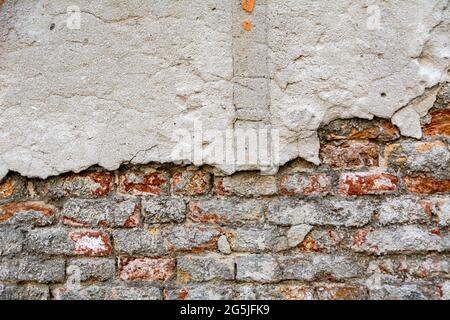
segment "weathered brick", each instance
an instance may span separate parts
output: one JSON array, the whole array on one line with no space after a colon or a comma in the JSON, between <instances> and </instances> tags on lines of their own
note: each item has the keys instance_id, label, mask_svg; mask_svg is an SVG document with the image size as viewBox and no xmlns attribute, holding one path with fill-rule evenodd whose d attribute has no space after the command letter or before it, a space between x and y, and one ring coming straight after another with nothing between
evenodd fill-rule
<instances>
[{"instance_id":1,"label":"weathered brick","mask_svg":"<svg viewBox=\"0 0 450 320\"><path fill-rule=\"evenodd\" d=\"M161 230L157 228L151 228L143 230L139 229L129 230L117 230L113 231L113 236L115 248L120 254L133 255L156 256L163 255L166 251L164 244Z\"/></svg>"},{"instance_id":2,"label":"weathered brick","mask_svg":"<svg viewBox=\"0 0 450 320\"><path fill-rule=\"evenodd\" d=\"M321 135L324 139L332 141L335 140L371 140L390 141L398 139L400 136L399 130L389 121L380 119L375 120L353 119L348 120L335 120L325 127Z\"/></svg>"},{"instance_id":3,"label":"weathered brick","mask_svg":"<svg viewBox=\"0 0 450 320\"><path fill-rule=\"evenodd\" d=\"M135 195L146 195L159 196L168 194L169 188L169 173L163 170L159 170L149 167L143 167L139 168L135 168L122 172L119 177L119 192Z\"/></svg>"},{"instance_id":4,"label":"weathered brick","mask_svg":"<svg viewBox=\"0 0 450 320\"><path fill-rule=\"evenodd\" d=\"M117 227L135 227L139 224L140 214L140 206L137 199L116 198L112 199L70 199L65 203L62 211L63 217L63 223L72 226L81 226L85 227L90 226Z\"/></svg>"},{"instance_id":5,"label":"weathered brick","mask_svg":"<svg viewBox=\"0 0 450 320\"><path fill-rule=\"evenodd\" d=\"M442 251L444 244L439 230L428 228L423 228L415 226L399 226L397 227L385 228L381 229L365 228L356 231L353 236L353 250L360 252L366 252L378 254L389 253L414 252L433 251Z\"/></svg>"},{"instance_id":6,"label":"weathered brick","mask_svg":"<svg viewBox=\"0 0 450 320\"><path fill-rule=\"evenodd\" d=\"M249 196L254 196L275 195L277 192L277 179L273 176L263 176L258 174L244 173L239 173L232 176L222 177L217 177L214 184L215 190L215 194L222 196L228 195Z\"/></svg>"},{"instance_id":7,"label":"weathered brick","mask_svg":"<svg viewBox=\"0 0 450 320\"><path fill-rule=\"evenodd\" d=\"M393 285L385 284L387 285L378 286L370 290L370 299L375 300L435 300L440 298L440 291L437 286L423 285L411 283L407 283L399 285Z\"/></svg>"},{"instance_id":8,"label":"weathered brick","mask_svg":"<svg viewBox=\"0 0 450 320\"><path fill-rule=\"evenodd\" d=\"M282 230L273 226L253 226L255 227L247 226L230 231L231 236L231 247L233 251L242 252L250 252L281 251L287 249L287 238Z\"/></svg>"},{"instance_id":9,"label":"weathered brick","mask_svg":"<svg viewBox=\"0 0 450 320\"><path fill-rule=\"evenodd\" d=\"M35 184L40 194L59 198L60 197L65 197L69 196L74 197L96 198L108 195L111 192L113 184L113 176L111 172L97 171L89 171L77 174L66 174L43 181L37 181Z\"/></svg>"},{"instance_id":10,"label":"weathered brick","mask_svg":"<svg viewBox=\"0 0 450 320\"><path fill-rule=\"evenodd\" d=\"M264 204L261 202L255 200L235 199L209 199L205 200L201 200L191 201L188 206L189 210L188 215L189 219L195 222L212 222L222 224L245 223L254 223L259 221L263 218Z\"/></svg>"},{"instance_id":11,"label":"weathered brick","mask_svg":"<svg viewBox=\"0 0 450 320\"><path fill-rule=\"evenodd\" d=\"M177 261L177 276L178 282L199 281L199 282L215 280L234 280L234 258L227 256L223 256L215 254L211 254L206 256L187 256L179 257Z\"/></svg>"},{"instance_id":12,"label":"weathered brick","mask_svg":"<svg viewBox=\"0 0 450 320\"><path fill-rule=\"evenodd\" d=\"M388 166L392 168L399 168L415 172L435 172L441 170L447 170L450 166L450 152L447 145L441 141L434 141L432 142L406 142L399 144L394 144L386 147L385 154Z\"/></svg>"},{"instance_id":13,"label":"weathered brick","mask_svg":"<svg viewBox=\"0 0 450 320\"><path fill-rule=\"evenodd\" d=\"M379 165L379 146L373 143L351 142L346 142L339 145L327 144L322 146L320 152L320 157L323 164L331 167L332 168L351 168L374 167Z\"/></svg>"},{"instance_id":14,"label":"weathered brick","mask_svg":"<svg viewBox=\"0 0 450 320\"><path fill-rule=\"evenodd\" d=\"M279 257L279 263L282 269L283 280L292 280L313 281L330 280L334 281L339 280L343 280L356 277L362 274L363 270L362 266L353 258L349 256L313 254L299 254L294 256L287 256Z\"/></svg>"},{"instance_id":15,"label":"weathered brick","mask_svg":"<svg viewBox=\"0 0 450 320\"><path fill-rule=\"evenodd\" d=\"M302 243L298 246L301 252L324 252L333 253L337 250L342 246L345 246L345 242L349 237L347 230L333 229L327 229L323 230L317 229L313 229L305 238Z\"/></svg>"},{"instance_id":16,"label":"weathered brick","mask_svg":"<svg viewBox=\"0 0 450 320\"><path fill-rule=\"evenodd\" d=\"M92 256L104 256L109 254L112 249L108 233L97 231L74 231L69 233L69 237L75 244L74 253L79 255Z\"/></svg>"},{"instance_id":17,"label":"weathered brick","mask_svg":"<svg viewBox=\"0 0 450 320\"><path fill-rule=\"evenodd\" d=\"M388 278L391 282L395 280L396 282L401 283L405 277L405 276L410 277L426 279L439 277L450 273L450 262L447 257L432 255L427 257L422 257L418 259L414 257L396 257L381 259L377 259L370 262L366 272L370 275L377 275L388 276L391 278Z\"/></svg>"},{"instance_id":18,"label":"weathered brick","mask_svg":"<svg viewBox=\"0 0 450 320\"><path fill-rule=\"evenodd\" d=\"M362 172L360 173L345 173L341 175L339 183L339 194L346 196L353 196L372 195L392 193L396 192L398 188L398 178L392 174L386 173L378 173Z\"/></svg>"},{"instance_id":19,"label":"weathered brick","mask_svg":"<svg viewBox=\"0 0 450 320\"><path fill-rule=\"evenodd\" d=\"M0 284L0 300L48 300L50 297L50 291L48 286L41 284L14 285L8 285ZM1 0L0 3L1 6Z\"/></svg>"},{"instance_id":20,"label":"weathered brick","mask_svg":"<svg viewBox=\"0 0 450 320\"><path fill-rule=\"evenodd\" d=\"M67 275L74 278L75 280L84 282L85 281L91 281L95 280L100 281L105 281L111 279L115 276L115 260L106 258L81 258L79 259L74 259L68 262L67 267Z\"/></svg>"},{"instance_id":21,"label":"weathered brick","mask_svg":"<svg viewBox=\"0 0 450 320\"><path fill-rule=\"evenodd\" d=\"M198 284L193 285L183 286L182 287L165 290L164 295L165 300L229 300L233 299L234 292L232 287L230 285Z\"/></svg>"},{"instance_id":22,"label":"weathered brick","mask_svg":"<svg viewBox=\"0 0 450 320\"><path fill-rule=\"evenodd\" d=\"M280 281L282 276L282 272L279 264L277 260L273 256L269 255L251 255L249 256L241 256L236 258L236 279L242 281L251 281L267 283L276 282Z\"/></svg>"},{"instance_id":23,"label":"weathered brick","mask_svg":"<svg viewBox=\"0 0 450 320\"><path fill-rule=\"evenodd\" d=\"M438 217L439 225L442 226L447 227L445 226L450 226L450 198L442 198L438 199L434 199L433 202L433 214L437 216Z\"/></svg>"},{"instance_id":24,"label":"weathered brick","mask_svg":"<svg viewBox=\"0 0 450 320\"><path fill-rule=\"evenodd\" d=\"M140 280L154 282L163 282L168 280L174 273L176 264L174 259L170 258L149 258L147 257L137 258L119 257L119 265L120 279L127 281Z\"/></svg>"},{"instance_id":25,"label":"weathered brick","mask_svg":"<svg viewBox=\"0 0 450 320\"><path fill-rule=\"evenodd\" d=\"M171 179L171 183L172 193L175 195L181 195L190 196L201 195L207 193L210 189L211 178L210 174L200 170L196 171L190 171L187 170L183 171L174 173Z\"/></svg>"},{"instance_id":26,"label":"weathered brick","mask_svg":"<svg viewBox=\"0 0 450 320\"><path fill-rule=\"evenodd\" d=\"M194 224L192 225L179 225L166 228L164 237L168 242L168 247L170 251L184 251L201 252L207 250L215 250L217 247L217 241L221 234L221 230L215 227Z\"/></svg>"},{"instance_id":27,"label":"weathered brick","mask_svg":"<svg viewBox=\"0 0 450 320\"><path fill-rule=\"evenodd\" d=\"M450 109L440 109L442 110L437 110L430 113L431 119L430 123L426 124L423 128L423 131L426 136L441 136L450 137Z\"/></svg>"},{"instance_id":28,"label":"weathered brick","mask_svg":"<svg viewBox=\"0 0 450 320\"><path fill-rule=\"evenodd\" d=\"M429 194L446 193L450 193L450 179L435 179L429 176L407 176L403 178L404 182L408 191L412 193L421 194Z\"/></svg>"},{"instance_id":29,"label":"weathered brick","mask_svg":"<svg viewBox=\"0 0 450 320\"><path fill-rule=\"evenodd\" d=\"M185 221L186 211L186 205L184 201L180 199L160 198L148 198L142 200L142 207L144 222L150 224L177 222L179 223Z\"/></svg>"},{"instance_id":30,"label":"weathered brick","mask_svg":"<svg viewBox=\"0 0 450 320\"><path fill-rule=\"evenodd\" d=\"M432 202L427 200L422 200L417 198L403 197L393 198L383 200L378 212L378 221L383 225L405 223L423 223L430 222L432 217Z\"/></svg>"},{"instance_id":31,"label":"weathered brick","mask_svg":"<svg viewBox=\"0 0 450 320\"><path fill-rule=\"evenodd\" d=\"M365 200L352 201L348 200L323 200L319 202L294 200L290 199L278 199L269 203L268 212L268 221L274 224L287 226L292 225L304 224L315 225L355 226L361 226L367 224L370 220L373 213L375 211L374 204Z\"/></svg>"},{"instance_id":32,"label":"weathered brick","mask_svg":"<svg viewBox=\"0 0 450 320\"><path fill-rule=\"evenodd\" d=\"M301 174L289 175L280 177L279 184L279 189L281 194L288 195L302 195L309 196L324 195L328 194L331 190L331 185L329 177L323 173L319 173L315 174Z\"/></svg>"},{"instance_id":33,"label":"weathered brick","mask_svg":"<svg viewBox=\"0 0 450 320\"><path fill-rule=\"evenodd\" d=\"M64 279L65 273L65 263L63 259L54 259L48 260L32 256L27 256L19 259L5 259L0 260L0 281L33 281L41 283L53 283L60 282Z\"/></svg>"},{"instance_id":34,"label":"weathered brick","mask_svg":"<svg viewBox=\"0 0 450 320\"><path fill-rule=\"evenodd\" d=\"M369 296L367 288L360 286L333 285L326 286L321 286L316 289L318 298L321 300L367 300Z\"/></svg>"},{"instance_id":35,"label":"weathered brick","mask_svg":"<svg viewBox=\"0 0 450 320\"><path fill-rule=\"evenodd\" d=\"M10 228L0 228L0 256L4 256L13 255L21 252L24 241L24 237L23 233L19 230Z\"/></svg>"},{"instance_id":36,"label":"weathered brick","mask_svg":"<svg viewBox=\"0 0 450 320\"><path fill-rule=\"evenodd\" d=\"M310 287L302 285L285 285L267 284L269 285L261 284L246 284L242 285L235 286L235 299L242 300L314 300L314 289Z\"/></svg>"},{"instance_id":37,"label":"weathered brick","mask_svg":"<svg viewBox=\"0 0 450 320\"><path fill-rule=\"evenodd\" d=\"M111 244L107 233L94 230L86 230L72 231L62 228L51 228L49 229L36 229L29 231L26 241L27 250L35 254L54 255L70 255L101 256L108 255L111 251Z\"/></svg>"},{"instance_id":38,"label":"weathered brick","mask_svg":"<svg viewBox=\"0 0 450 320\"><path fill-rule=\"evenodd\" d=\"M28 202L11 202L0 206L0 225L12 225L16 226L20 225L43 226L49 225L53 223L55 216L56 208L43 202L33 201Z\"/></svg>"},{"instance_id":39,"label":"weathered brick","mask_svg":"<svg viewBox=\"0 0 450 320\"><path fill-rule=\"evenodd\" d=\"M148 286L138 287L140 286L116 285L105 284L103 285L91 285L82 287L78 290L74 290L66 287L58 287L52 290L52 293L56 300L162 300L162 293L160 288Z\"/></svg>"}]
</instances>

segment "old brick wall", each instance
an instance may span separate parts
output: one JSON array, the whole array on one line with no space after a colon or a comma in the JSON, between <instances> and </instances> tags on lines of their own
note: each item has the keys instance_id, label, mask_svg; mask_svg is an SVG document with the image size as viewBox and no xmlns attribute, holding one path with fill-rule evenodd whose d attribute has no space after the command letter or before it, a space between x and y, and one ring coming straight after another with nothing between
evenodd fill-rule
<instances>
[{"instance_id":1,"label":"old brick wall","mask_svg":"<svg viewBox=\"0 0 450 320\"><path fill-rule=\"evenodd\" d=\"M450 129L449 86L441 90L434 109L422 120L424 136L420 141L401 137L396 127L386 120L338 120L320 129L322 166L314 166L298 159L283 167L277 175L263 176L255 171L220 177L213 169L166 165L124 166L118 171L106 172L97 167L78 174L68 174L44 180L27 179L15 174L8 175L0 185L0 299L76 299L80 298L111 299L391 299L450 299L450 293L450 154L449 147Z\"/></svg>"}]
</instances>

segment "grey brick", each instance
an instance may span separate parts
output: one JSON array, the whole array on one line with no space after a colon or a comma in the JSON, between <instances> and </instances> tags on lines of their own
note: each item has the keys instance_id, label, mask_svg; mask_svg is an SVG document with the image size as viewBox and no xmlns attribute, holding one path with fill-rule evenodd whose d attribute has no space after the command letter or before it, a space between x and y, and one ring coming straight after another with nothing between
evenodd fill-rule
<instances>
[{"instance_id":1,"label":"grey brick","mask_svg":"<svg viewBox=\"0 0 450 320\"><path fill-rule=\"evenodd\" d=\"M234 279L234 258L227 256L223 256L215 254L211 254L206 256L189 256L179 257L177 261L177 271L181 281L187 276L191 280L196 281L225 280L230 280Z\"/></svg>"},{"instance_id":2,"label":"grey brick","mask_svg":"<svg viewBox=\"0 0 450 320\"><path fill-rule=\"evenodd\" d=\"M166 252L164 244L161 230L157 228L153 228L151 229L116 230L112 232L116 251L121 254L133 255L156 256L164 254Z\"/></svg>"},{"instance_id":3,"label":"grey brick","mask_svg":"<svg viewBox=\"0 0 450 320\"><path fill-rule=\"evenodd\" d=\"M249 256L242 256L236 258L236 265L237 269L236 274L236 279L243 281L251 281L267 283L274 282L278 282L281 278L282 274L280 266L276 258L269 255L251 255Z\"/></svg>"},{"instance_id":4,"label":"grey brick","mask_svg":"<svg viewBox=\"0 0 450 320\"><path fill-rule=\"evenodd\" d=\"M189 204L189 210L188 217L195 222L213 222L221 224L231 224L254 223L262 220L264 212L264 203L260 201L240 199L236 198L237 199L211 199L192 201Z\"/></svg>"},{"instance_id":5,"label":"grey brick","mask_svg":"<svg viewBox=\"0 0 450 320\"><path fill-rule=\"evenodd\" d=\"M134 227L139 223L140 208L138 199L118 198L112 199L69 199L64 205L62 212L65 224L73 225L94 226L125 227Z\"/></svg>"}]
</instances>

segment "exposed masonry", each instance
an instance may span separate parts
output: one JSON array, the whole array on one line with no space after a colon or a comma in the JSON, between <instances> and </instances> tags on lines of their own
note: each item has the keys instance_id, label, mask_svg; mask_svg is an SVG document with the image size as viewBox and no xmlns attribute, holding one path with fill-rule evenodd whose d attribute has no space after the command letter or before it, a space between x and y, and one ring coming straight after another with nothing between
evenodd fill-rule
<instances>
[{"instance_id":1,"label":"exposed masonry","mask_svg":"<svg viewBox=\"0 0 450 320\"><path fill-rule=\"evenodd\" d=\"M115 172L92 168L79 174L67 174L44 180L25 178L17 174L9 174L0 184L0 298L9 299L450 299L450 92L448 86L441 89L433 109L422 121L424 137L420 140L401 137L398 129L386 120L338 120L320 129L322 165L316 166L301 160L295 160L283 167L277 175L263 176L255 171L220 177L212 168L154 164L138 166L124 166Z\"/></svg>"},{"instance_id":2,"label":"exposed masonry","mask_svg":"<svg viewBox=\"0 0 450 320\"><path fill-rule=\"evenodd\" d=\"M320 143L318 129L334 120L351 118L372 119L376 117L392 120L404 136L422 138L420 120L434 104L439 86L449 80L450 55L449 42L450 7L447 0L390 1L348 0L182 0L178 1L140 0L115 1L59 0L55 1L4 1L0 12L0 178L10 171L29 177L43 178L72 171L79 172L95 165L114 171L123 164L172 163L191 163L214 166L226 174L244 170L259 170L275 174L279 167L298 157L319 165ZM190 150L172 155L181 138L174 132L186 128L185 137L195 133L198 122L204 131L215 130L224 131L251 128L278 129L280 138L280 163L273 157L270 164L239 165L235 163L223 163L205 151L197 160ZM69 28L67 8L76 5L79 10L80 29ZM210 141L199 144L206 149Z\"/></svg>"}]
</instances>

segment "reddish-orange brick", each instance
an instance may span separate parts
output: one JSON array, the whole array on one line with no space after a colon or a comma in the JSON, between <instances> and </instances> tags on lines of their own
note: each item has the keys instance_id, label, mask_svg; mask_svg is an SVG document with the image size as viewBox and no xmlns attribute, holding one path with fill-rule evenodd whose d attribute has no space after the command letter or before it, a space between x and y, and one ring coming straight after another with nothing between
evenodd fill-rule
<instances>
[{"instance_id":1,"label":"reddish-orange brick","mask_svg":"<svg viewBox=\"0 0 450 320\"><path fill-rule=\"evenodd\" d=\"M428 176L405 176L403 180L409 192L420 194L427 194L446 193L450 193L450 179L445 179L441 180L432 178Z\"/></svg>"}]
</instances>

